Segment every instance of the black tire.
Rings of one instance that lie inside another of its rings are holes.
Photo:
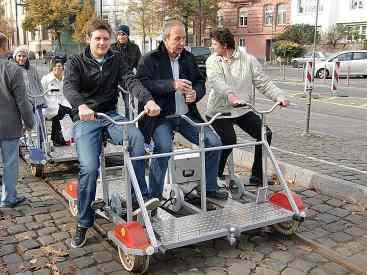
[[[322,68],[318,70],[316,74],[316,77],[320,79],[323,79],[324,77],[324,73],[326,74],[326,78],[330,77],[329,76],[329,71],[327,69],[323,68]]]
[[[118,248],[119,255],[122,266],[128,271],[130,272],[142,274],[149,268],[150,258],[150,256],[146,255],[145,256],[129,255],[124,253],[121,248]]]

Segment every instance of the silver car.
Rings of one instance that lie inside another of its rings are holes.
[[[311,52],[304,54],[303,56],[291,59],[291,62],[292,66],[296,68],[301,67],[308,61],[312,61],[313,57],[313,53]],[[326,55],[322,52],[315,52],[315,60],[318,61],[322,61],[326,60]]]
[[[345,76],[348,74],[351,76],[367,76],[367,50],[352,50],[350,51],[346,51],[336,54],[329,58],[325,61],[321,62],[316,62],[315,71],[315,77],[320,78],[326,78],[332,75],[334,64],[336,61],[340,61],[340,69],[339,76]]]

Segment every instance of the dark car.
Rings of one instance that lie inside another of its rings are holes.
[[[191,52],[194,55],[196,63],[197,63],[202,74],[206,77],[206,68],[205,63],[207,59],[211,54],[210,48],[206,47],[194,46],[196,47],[188,47],[187,50]]]
[[[67,58],[67,56],[65,52],[57,51],[49,51],[45,57],[45,62],[46,64],[51,62],[53,60],[60,60],[64,63],[66,62]]]

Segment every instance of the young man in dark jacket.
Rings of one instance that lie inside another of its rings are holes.
[[[196,122],[202,121],[201,117],[196,107],[196,103],[205,95],[205,80],[201,74],[192,54],[184,49],[185,43],[185,30],[183,24],[178,21],[171,21],[164,26],[163,40],[158,49],[149,53],[143,57],[138,67],[137,76],[148,90],[149,89],[155,100],[161,109],[161,114],[155,118],[148,118],[142,121],[141,128],[145,135],[148,139],[152,138],[154,142],[154,153],[162,153],[171,152],[172,148],[172,136],[174,130],[178,131],[186,138],[197,145],[199,141],[198,134],[198,129],[192,126],[179,116],[185,114]],[[217,181],[217,173],[220,154],[220,151],[212,151],[206,153],[206,181],[207,196],[218,199],[227,199],[228,194],[218,190]],[[168,157],[152,159],[149,179],[151,192],[153,197],[160,197],[163,191],[164,177],[167,169],[168,161]],[[216,133],[208,127],[205,130],[205,145],[208,147],[221,146],[220,140]],[[174,118],[166,118],[167,115],[178,115]]]
[[[8,60],[8,38],[2,33],[0,33],[0,149],[3,161],[3,180],[1,197],[0,208],[14,207],[25,200],[25,196],[18,196],[16,190],[16,186],[18,174],[19,152],[19,139],[22,135],[22,119],[27,129],[32,129],[34,122],[32,109],[32,105],[28,100],[26,94],[26,89],[21,68]]]
[[[111,27],[104,21],[97,19],[90,22],[87,29],[87,40],[89,45],[82,54],[70,58],[66,64],[64,82],[64,95],[71,104],[74,123],[74,137],[76,141],[76,148],[80,165],[78,199],[78,222],[75,236],[71,243],[73,248],[83,246],[86,240],[86,230],[93,225],[95,217],[94,211],[91,207],[91,203],[95,200],[96,188],[96,181],[98,176],[99,156],[101,149],[103,132],[107,132],[114,143],[121,144],[123,135],[122,128],[114,125],[105,119],[95,118],[95,112],[103,112],[116,120],[124,119],[117,113],[118,83],[122,84],[124,88],[138,98],[143,104],[148,116],[157,116],[161,110],[155,103],[150,93],[131,72],[120,54],[110,50],[111,40]],[[144,155],[144,140],[140,131],[132,125],[128,132],[130,152],[131,157]],[[145,181],[144,160],[133,161],[135,173],[143,196],[145,200],[149,199],[148,189]]]
[[[139,47],[134,43],[129,40],[130,30],[127,25],[121,25],[116,32],[117,41],[111,45],[111,49],[120,53],[124,58],[130,70],[132,71],[137,69],[139,61],[141,57],[141,53]],[[122,92],[122,96],[124,101],[125,111],[125,116],[129,118],[129,94]]]

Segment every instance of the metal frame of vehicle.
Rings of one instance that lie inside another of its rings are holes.
[[[243,104],[242,107],[250,108],[262,117],[262,140],[258,142],[244,143],[219,147],[205,148],[204,139],[204,128],[210,126],[214,120],[220,117],[220,113],[216,115],[208,122],[196,123],[186,116],[181,114],[181,118],[193,126],[199,128],[199,149],[190,149],[191,153],[200,155],[201,168],[205,167],[205,152],[256,145],[261,145],[264,153],[263,162],[264,175],[263,186],[259,187],[256,193],[245,192],[252,202],[243,203],[230,199],[226,201],[219,201],[206,198],[206,178],[205,169],[201,169],[200,186],[200,206],[190,205],[191,214],[176,217],[173,213],[162,208],[157,208],[157,214],[153,215],[146,208],[131,161],[149,159],[187,154],[187,150],[175,150],[170,153],[153,154],[137,157],[129,157],[127,129],[129,125],[137,123],[146,113],[140,113],[133,121],[118,122],[100,112],[96,115],[124,128],[122,151],[124,158],[124,164],[121,177],[109,179],[106,175],[103,150],[101,156],[100,180],[99,187],[104,200],[98,202],[98,212],[115,224],[114,229],[108,232],[109,239],[117,246],[122,264],[127,271],[143,273],[149,266],[149,258],[152,254],[217,238],[226,237],[230,243],[234,244],[241,233],[246,231],[271,225],[282,233],[287,234],[293,234],[299,223],[305,219],[304,206],[299,196],[290,191],[274,156],[266,139],[265,116],[273,111],[278,106],[278,102],[267,111],[258,111],[252,104]],[[266,177],[267,156],[269,156],[279,180],[283,191],[268,196],[268,187]],[[111,205],[111,198],[113,192],[117,192],[126,199],[127,211],[127,216],[126,220],[119,216]],[[74,207],[71,211],[75,210],[77,183],[74,181],[67,184],[64,190],[64,195]],[[137,221],[133,220],[132,201],[132,189],[142,212],[137,217]],[[214,210],[208,210],[208,204],[217,206]],[[172,192],[173,199],[177,195]]]

